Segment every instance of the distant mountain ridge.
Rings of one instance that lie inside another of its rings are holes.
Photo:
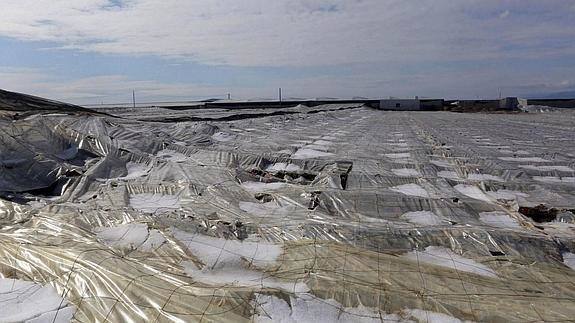
[[[12,92],[0,89],[0,110],[28,113],[43,112],[48,112],[52,111],[57,112],[72,112],[95,113],[99,113],[92,110],[79,106],[29,95],[15,92]]]
[[[575,90],[571,90],[573,91],[565,91],[553,93],[549,93],[537,95],[532,95],[525,97],[528,99],[574,99],[575,97]]]

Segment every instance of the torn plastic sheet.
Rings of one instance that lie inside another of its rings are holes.
[[[0,272],[2,279],[47,289],[66,307],[48,307],[44,313],[56,310],[58,320],[89,321],[226,321],[237,322],[318,319],[353,321],[560,321],[575,318],[574,261],[575,248],[573,220],[575,151],[573,110],[546,114],[460,114],[441,112],[386,112],[353,105],[328,105],[313,108],[188,110],[149,109],[145,116],[128,109],[106,111],[119,117],[80,114],[31,115],[17,120],[0,118]],[[518,210],[543,204],[558,211],[555,220],[537,223]]]

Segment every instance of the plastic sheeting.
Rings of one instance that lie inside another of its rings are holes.
[[[566,111],[543,114],[459,114],[443,112],[385,112],[354,105],[329,105],[313,108],[299,107],[280,110],[212,111],[208,121],[179,121],[202,117],[201,111],[146,110],[147,116],[114,110],[117,117],[86,115],[36,115],[18,120],[0,119],[0,274],[4,280],[56,290],[61,305],[48,307],[47,316],[60,309],[59,320],[71,318],[80,322],[169,321],[381,321],[565,321],[575,318],[574,264],[575,154],[574,112]],[[520,207],[533,207],[542,204],[559,210],[555,221],[538,223],[518,212]]]

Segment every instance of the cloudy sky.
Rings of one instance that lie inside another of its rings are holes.
[[[282,87],[286,97],[410,97],[416,95],[430,97],[496,97],[500,94],[524,96],[575,91],[575,0],[151,0],[2,0],[0,15],[0,88],[34,94],[81,104],[130,102],[132,89],[136,90],[139,100],[154,101],[225,97],[227,92],[237,99],[275,97],[278,87]]]

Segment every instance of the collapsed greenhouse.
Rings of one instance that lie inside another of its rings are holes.
[[[381,111],[359,104],[284,107],[279,109],[111,109],[105,113],[1,91],[0,108],[0,321],[63,322],[104,322],[275,321],[458,322],[468,321],[495,322],[566,321],[575,318],[575,110],[564,109],[545,113],[477,114],[442,112]]]

